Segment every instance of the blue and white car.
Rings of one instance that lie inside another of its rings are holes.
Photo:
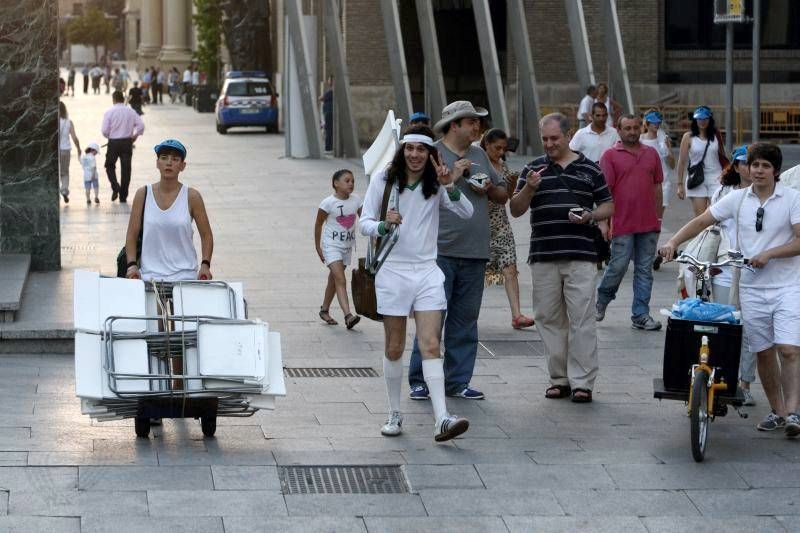
[[[225,134],[230,127],[265,127],[267,132],[276,133],[278,129],[278,115],[277,94],[274,90],[268,78],[264,72],[256,71],[232,71],[227,73],[225,81],[216,104],[216,126],[218,133]]]

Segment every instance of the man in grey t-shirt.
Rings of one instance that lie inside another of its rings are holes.
[[[487,110],[475,107],[468,101],[456,101],[443,108],[441,120],[435,124],[434,131],[444,135],[436,144],[445,166],[464,173],[455,184],[474,206],[474,214],[470,219],[464,220],[452,215],[448,210],[440,208],[437,264],[445,275],[445,290],[448,302],[444,326],[444,366],[447,395],[481,400],[485,395],[469,386],[477,354],[478,336],[477,324],[483,295],[485,268],[489,258],[490,228],[488,210],[488,200],[504,205],[508,198],[503,178],[496,172],[485,152],[479,147],[471,144],[479,138],[480,119],[488,114]],[[428,391],[423,378],[420,352],[415,338],[409,370],[410,398],[420,400],[428,399]]]

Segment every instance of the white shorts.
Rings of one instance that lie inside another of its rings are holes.
[[[684,182],[685,187],[684,189],[687,198],[697,197],[708,198],[713,198],[714,194],[721,186],[719,181],[719,177],[706,177],[703,183],[693,189],[688,189],[688,172]]]
[[[384,263],[376,276],[375,283],[378,312],[383,315],[392,316],[408,316],[414,311],[429,311],[444,310],[448,307],[444,287],[445,275],[434,261],[421,264],[407,263]]]
[[[352,248],[340,248],[333,246],[326,246],[322,246],[323,255],[325,259],[325,265],[328,266],[337,261],[342,261],[344,266],[346,267],[351,263]]]
[[[741,287],[740,292],[740,300],[743,318],[744,329],[752,352],[759,352],[767,349],[777,344],[800,346],[800,287],[795,285],[778,288],[751,288]]]
[[[668,207],[669,205],[672,189],[672,183],[665,177],[662,183],[662,207]]]

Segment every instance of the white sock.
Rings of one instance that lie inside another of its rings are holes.
[[[403,372],[402,359],[392,361],[385,357],[383,359],[383,369],[387,390],[387,394],[390,411],[400,411],[401,393]]]
[[[424,378],[428,388],[434,412],[436,423],[439,423],[442,419],[448,415],[446,406],[444,381],[443,358],[437,358],[435,359],[423,359],[422,366]]]

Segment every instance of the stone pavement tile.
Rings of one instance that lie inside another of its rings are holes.
[[[585,518],[567,517],[556,517],[502,516],[503,520],[510,533],[525,533],[533,531],[546,531],[550,533],[573,533],[577,531],[590,531],[594,533],[616,533],[620,532],[633,533],[647,533],[645,526],[638,517],[612,516]]]
[[[213,490],[213,484],[210,467],[197,467],[186,466],[182,467],[147,466],[80,466],[79,471],[79,489],[93,491],[162,490]]]
[[[8,504],[9,514],[20,515],[61,516],[111,515],[146,515],[148,511],[145,491],[137,492],[60,490],[18,490],[11,491]]]
[[[203,442],[205,449],[199,448],[183,449],[179,446],[158,450],[158,464],[163,466],[206,465],[274,465],[275,461],[273,453],[269,448],[266,440],[258,441],[254,440],[236,441],[229,440],[221,441],[214,439],[207,439]]]
[[[149,533],[221,533],[225,532],[222,517],[191,517],[187,516],[175,517],[160,517],[138,516],[109,518],[100,516],[85,516],[80,519],[80,533],[137,533],[145,531]]]
[[[2,467],[0,471],[0,490],[65,490],[78,488],[78,469],[67,467]]]
[[[594,464],[657,464],[661,462],[657,457],[645,450],[612,450],[590,451],[580,449],[576,450],[566,450],[562,451],[556,450],[530,451],[526,452],[536,464],[566,464],[581,465]]]
[[[1,440],[0,443],[4,442],[9,443],[19,441],[28,442],[31,438],[31,427],[20,427],[6,426],[4,427],[0,427],[0,436]]]
[[[0,452],[0,467],[7,467],[26,466],[28,463],[28,452]]]
[[[576,451],[580,450],[577,443],[573,440],[566,438],[543,437],[537,438],[518,438],[514,437],[510,438],[466,438],[457,440],[457,447],[461,449],[479,451],[521,451],[525,452],[540,451],[546,450],[556,452]]]
[[[313,424],[315,425],[291,426],[287,425],[277,426],[261,426],[263,432],[267,440],[286,438],[362,438],[374,436],[376,432],[376,426],[372,425],[355,425],[357,426],[345,425],[340,426]],[[380,426],[377,426],[379,432]]]
[[[473,465],[405,465],[403,468],[412,491],[416,492],[429,489],[484,489],[485,487]]]
[[[286,505],[290,516],[328,516],[332,515],[351,516],[399,516],[403,517],[426,516],[426,509],[419,495],[413,494],[292,494],[285,495]]]
[[[223,517],[225,533],[270,533],[278,531],[285,533],[366,533],[366,528],[363,519],[354,517],[350,518],[342,517],[317,516],[313,517],[283,517],[271,516],[266,518],[260,517],[230,517]]]
[[[727,490],[723,489],[715,490],[692,490],[686,491],[687,495],[704,516],[709,516],[725,518],[734,515],[795,515],[800,514],[800,507],[798,503],[800,499],[800,489],[794,488],[779,488],[773,489]]]
[[[568,515],[579,517],[612,516],[696,516],[700,514],[684,492],[676,491],[648,490],[585,490],[583,491],[554,491],[558,501]]]
[[[759,516],[742,516],[731,519],[702,517],[645,517],[641,518],[650,533],[674,533],[678,531],[691,531],[695,533],[713,533],[724,532],[728,533],[775,532],[781,532],[786,531],[779,520],[773,517]]]
[[[275,451],[275,460],[278,465],[391,465],[404,465],[405,461],[401,453],[395,452],[329,451],[286,451]]]
[[[732,468],[742,477],[749,487],[756,488],[774,488],[783,487],[800,488],[800,465],[782,462],[778,463],[765,463],[732,463]]]
[[[342,451],[392,452],[401,452],[411,449],[418,451],[434,449],[437,445],[432,436],[428,436],[428,426],[420,427],[413,427],[404,423],[402,435],[394,437],[385,437],[379,434],[379,428],[374,428],[372,437],[362,438],[343,439],[339,438],[329,439],[335,450]],[[421,437],[418,435],[426,435]]]
[[[281,438],[279,439],[267,439],[265,442],[265,447],[273,452],[282,450],[293,451],[331,451],[335,449],[328,438]]]
[[[276,466],[241,466],[213,465],[211,468],[213,479],[213,488],[218,491],[221,490],[260,490],[279,491],[282,489]]]
[[[548,465],[526,464],[507,465],[485,464],[476,464],[475,466],[481,479],[489,490],[506,490],[510,487],[534,487],[538,489],[615,489],[615,484],[601,465]]]
[[[147,494],[147,502],[150,516],[264,516],[273,515],[286,516],[286,506],[282,495],[276,491],[222,491],[200,490],[187,491],[183,490],[171,491],[149,490]]]
[[[796,450],[796,446],[781,435],[772,435],[776,439],[739,439],[735,440],[716,435],[712,426],[707,449],[706,457],[720,463],[729,462],[800,462],[800,454]],[[650,441],[649,446],[651,452],[665,463],[693,463],[692,457],[688,440],[689,432],[688,427],[684,429],[684,435],[673,435],[667,438]]]
[[[642,465],[626,464],[607,465],[605,469],[620,489],[651,489],[672,490],[695,489],[744,489],[749,487],[730,465],[713,463],[693,464],[646,464]]]
[[[479,490],[465,489],[461,490],[453,489],[434,489],[421,491],[420,495],[430,516],[486,516],[511,515],[564,515],[562,508],[550,490],[521,490],[515,487],[508,490]]]
[[[416,533],[428,531],[457,531],[461,533],[480,533],[489,532],[496,533],[508,531],[500,517],[472,517],[464,518],[442,517],[412,517],[408,518],[392,517],[365,517],[364,521],[369,533]]]
[[[74,452],[69,451],[61,452],[47,452],[31,451],[28,455],[28,466],[69,466],[92,465],[154,465],[158,463],[155,448],[148,450],[139,450],[128,448],[127,449],[113,450]]]
[[[478,463],[504,464],[513,463],[532,464],[532,459],[522,451],[502,451],[498,452],[467,450],[463,450],[451,444],[444,443],[436,446],[432,449],[420,451],[410,450],[403,452],[403,456],[408,464],[455,465],[470,465]]]
[[[800,532],[800,522],[796,516],[776,516],[775,518],[783,527],[787,532],[796,533]],[[744,517],[738,517],[737,521],[742,518]]]
[[[57,517],[35,516],[0,516],[0,531],[12,533],[33,532],[64,533],[81,533],[81,522],[79,517]]]

